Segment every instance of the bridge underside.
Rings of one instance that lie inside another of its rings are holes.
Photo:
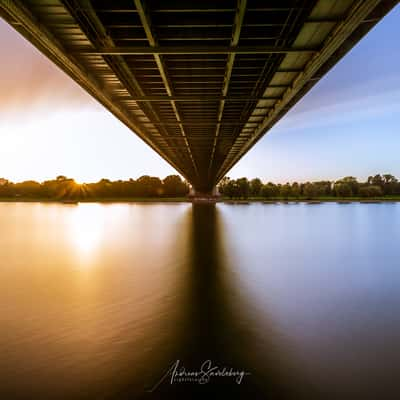
[[[394,0],[205,0],[198,1],[180,0],[0,0],[0,15],[170,163],[199,191],[209,191],[246,152],[363,36],[398,2]]]

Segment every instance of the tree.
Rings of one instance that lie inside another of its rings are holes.
[[[8,180],[1,178],[0,191],[0,197],[14,197],[15,195],[15,185],[11,182],[8,181]]]
[[[262,186],[261,195],[265,198],[276,197],[278,194],[278,189],[276,185],[271,182],[270,182]]]
[[[334,188],[335,192],[337,197],[348,197],[352,196],[352,190],[350,184],[344,182],[340,182],[340,181],[335,183]]]
[[[384,181],[381,175],[377,174],[378,175],[368,177],[368,184],[371,185],[375,186],[379,186],[383,189]]]
[[[315,198],[318,194],[318,192],[316,186],[309,182],[308,182],[304,185],[303,189],[303,193],[306,198],[307,199],[311,199]]]
[[[238,187],[239,193],[239,197],[242,197],[246,199],[248,198],[250,191],[250,186],[249,182],[247,178],[243,177],[244,178],[237,179],[236,182]]]
[[[253,196],[257,197],[260,196],[262,187],[263,185],[260,179],[259,178],[255,178],[250,181],[250,195]]]
[[[360,196],[365,197],[377,197],[382,196],[383,192],[381,187],[379,186],[374,185],[371,185],[367,186],[361,187],[359,192]]]
[[[291,194],[291,187],[289,183],[285,183],[287,184],[281,186],[280,189],[280,196],[287,200]]]
[[[398,181],[393,175],[389,174],[385,174],[381,177],[383,177],[383,191],[385,195],[391,195],[396,194],[398,183]]]
[[[226,188],[230,181],[230,178],[226,176],[222,178],[218,185],[218,189],[221,195],[227,195],[226,192]]]
[[[384,174],[383,176],[384,184],[397,183],[397,180],[393,175],[389,174]]]
[[[103,179],[96,183],[78,184],[73,180],[63,175],[59,175],[54,179],[40,183],[30,180],[18,183],[14,183],[0,177],[0,197],[11,198],[18,196],[53,199],[57,200],[61,199],[110,198],[154,197],[162,196],[180,197],[188,194],[189,186],[179,175],[169,175],[162,181],[156,177],[145,175],[136,180],[132,179],[112,181],[108,179]],[[219,184],[220,193],[231,198],[246,198],[250,196],[261,196],[265,198],[274,198],[281,196],[286,199],[290,197],[303,197],[310,199],[321,196],[329,196],[333,194],[340,197],[358,196],[369,197],[377,197],[385,195],[400,195],[400,182],[391,174],[377,175],[369,177],[366,182],[358,182],[356,178],[351,176],[344,177],[333,184],[329,181],[323,181],[288,184],[275,184],[271,182],[265,184],[258,178],[254,178],[250,182],[245,177],[235,180],[225,177]]]
[[[139,188],[139,192],[141,196],[148,197],[153,197],[157,196],[162,195],[163,191],[162,183],[160,179],[156,177],[153,177],[146,175],[140,177],[137,181]]]
[[[14,187],[15,189],[15,193],[21,196],[28,197],[38,197],[41,195],[41,191],[42,187],[39,183],[35,181],[29,180],[30,181],[25,181],[17,184],[16,183]]]
[[[238,191],[236,182],[234,180],[230,180],[226,182],[223,189],[223,193],[226,197],[227,196],[232,199],[232,198],[237,196]]]
[[[296,198],[299,198],[300,194],[300,187],[298,183],[296,182],[294,182],[291,187],[291,195]]]
[[[347,176],[336,182],[337,183],[341,183],[346,184],[350,187],[351,191],[351,195],[356,196],[358,195],[359,190],[359,186],[360,186],[356,178],[351,176]]]
[[[188,192],[188,188],[187,186],[178,175],[168,175],[163,181],[163,191],[164,195],[174,197],[178,197],[186,195]]]

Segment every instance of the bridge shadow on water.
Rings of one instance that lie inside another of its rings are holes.
[[[276,363],[277,351],[273,344],[273,327],[267,332],[262,333],[264,339],[261,348],[248,323],[252,318],[242,318],[245,306],[236,307],[240,302],[240,288],[235,287],[225,252],[221,216],[217,207],[213,205],[194,205],[189,212],[191,237],[190,242],[190,254],[182,304],[182,317],[176,329],[170,349],[166,351],[158,365],[154,365],[147,391],[141,395],[137,393],[137,387],[121,391],[117,397],[134,395],[134,398],[149,399],[231,398],[272,399],[284,399],[315,398],[312,388],[296,382],[296,377]],[[204,376],[206,382],[200,384],[197,380],[200,376]],[[209,373],[211,369],[216,373],[224,376],[213,376]],[[197,377],[191,373],[200,373]]]

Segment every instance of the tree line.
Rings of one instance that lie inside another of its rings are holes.
[[[356,178],[351,176],[345,177],[336,181],[317,181],[315,182],[276,184],[269,182],[265,184],[258,178],[250,180],[246,178],[232,179],[228,177],[223,178],[219,185],[219,192],[225,197],[246,199],[250,197],[261,198],[280,198],[287,199],[291,198],[300,199],[310,199],[326,197],[336,197],[340,198],[355,197],[371,198],[376,197],[400,195],[400,183],[394,175],[387,174],[379,175],[369,176],[366,182],[358,182]]]
[[[113,199],[146,198],[177,198],[187,196],[189,192],[189,184],[176,175],[171,175],[162,180],[156,177],[146,175],[136,179],[112,181],[104,178],[98,182],[79,184],[72,179],[62,175],[53,180],[47,180],[41,183],[31,180],[15,183],[0,177],[0,198],[24,198],[58,200]],[[334,197],[341,198],[359,197],[368,198],[387,196],[400,196],[400,183],[394,175],[386,174],[380,175],[371,176],[364,182],[358,182],[356,178],[350,176],[334,181],[327,180],[314,182],[277,184],[270,182],[264,184],[259,178],[250,180],[246,178],[232,179],[228,177],[223,178],[218,186],[220,194],[224,197],[245,199],[249,198],[309,199]]]
[[[189,185],[177,175],[171,175],[162,180],[157,177],[153,177],[145,175],[136,180],[132,179],[125,181],[121,180],[113,181],[107,179],[103,179],[96,183],[77,184],[74,179],[63,176],[59,176],[53,180],[48,180],[41,183],[31,180],[18,183],[14,183],[4,179],[0,179],[0,198],[30,198],[64,200],[104,199],[125,198],[180,197],[188,195],[189,189]]]

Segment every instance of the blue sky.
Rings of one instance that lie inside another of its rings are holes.
[[[385,18],[315,86],[228,174],[232,177],[249,176],[277,182],[334,179],[350,174],[364,180],[369,175],[377,173],[391,173],[400,177],[400,131],[399,127],[400,99],[400,5]],[[10,27],[0,20],[0,48],[3,56],[0,68],[0,176],[18,181],[26,179],[44,180],[63,173],[80,181],[95,181],[101,178],[122,179],[148,174],[162,177],[175,172],[168,164],[52,64]]]
[[[398,6],[359,43],[277,124],[267,134],[228,174],[233,177],[246,176],[258,176],[275,181],[319,179],[334,179],[344,175],[351,175],[364,178],[371,174],[388,172],[400,176],[400,43],[400,6]]]

